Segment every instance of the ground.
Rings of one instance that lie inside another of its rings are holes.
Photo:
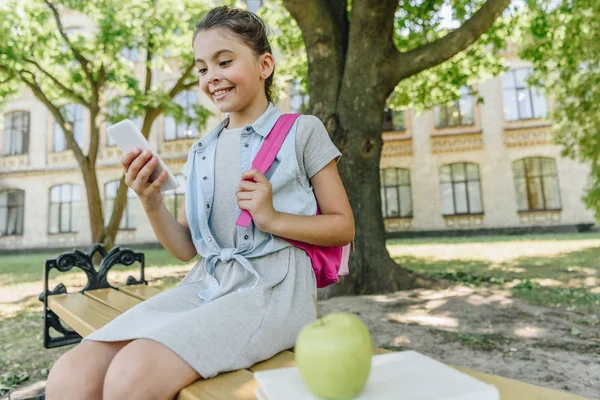
[[[347,311],[358,314],[369,327],[375,345],[392,349],[413,349],[444,362],[585,396],[600,399],[600,233],[571,235],[402,240],[388,242],[389,251],[403,267],[441,281],[442,288],[438,290],[417,290],[374,296],[342,297],[319,301],[320,312]],[[0,257],[0,314],[2,321],[0,328],[0,392],[45,379],[50,366],[68,347],[46,351],[42,346],[41,304],[36,298],[42,288],[39,263],[50,255]],[[162,251],[145,251],[147,260],[152,260],[145,272],[151,286],[171,287],[182,278],[191,266],[176,262]],[[51,284],[65,283],[72,291],[83,285],[83,274],[77,273],[53,279]],[[124,281],[130,272],[116,270],[109,278],[113,281]]]

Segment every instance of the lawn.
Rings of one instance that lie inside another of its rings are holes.
[[[469,285],[494,285],[511,290],[513,295],[536,305],[564,307],[573,311],[589,312],[600,309],[600,235],[596,233],[588,234],[484,237],[480,238],[445,238],[426,241],[422,239],[396,240],[389,242],[388,247],[391,255],[402,266],[432,279],[442,279]]]
[[[531,304],[576,312],[577,334],[588,326],[595,333],[599,327],[598,320],[589,317],[600,309],[600,233],[589,234],[508,236],[460,238],[406,239],[389,241],[388,246],[391,255],[403,267],[433,279],[443,280],[449,285],[459,285],[474,288],[496,288],[508,291],[511,295]],[[41,253],[33,255],[0,256],[0,392],[0,396],[6,393],[9,389],[45,379],[51,366],[69,347],[47,350],[42,347],[42,305],[36,298],[42,290],[42,268],[44,261],[58,255]],[[143,250],[146,257],[146,277],[150,285],[165,289],[175,286],[194,263],[181,263],[162,250]],[[450,332],[436,330],[436,335],[449,335],[463,345],[478,348],[495,348],[499,342],[493,335]],[[51,287],[63,281],[71,291],[81,289],[86,282],[82,272],[71,272],[51,280]],[[108,278],[121,282],[138,267],[119,268]],[[426,318],[422,316],[413,317],[411,321]]]

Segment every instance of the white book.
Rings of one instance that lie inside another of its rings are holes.
[[[361,400],[467,400],[500,400],[499,393],[495,386],[483,382],[433,359],[414,351],[405,351],[378,355],[373,356],[371,371],[366,386],[356,399]],[[297,367],[282,368],[255,372],[254,377],[259,385],[255,392],[258,400],[319,400],[316,396],[312,395],[303,382]]]

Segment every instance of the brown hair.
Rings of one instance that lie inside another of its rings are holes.
[[[268,38],[268,28],[265,22],[255,14],[249,11],[226,6],[222,6],[210,10],[196,25],[195,33],[193,39],[202,31],[215,28],[224,28],[230,31],[247,45],[258,56],[267,53],[272,53],[271,47]],[[269,102],[272,102],[271,91],[275,69],[265,81],[265,94]]]

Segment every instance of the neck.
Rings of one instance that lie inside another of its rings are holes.
[[[252,102],[248,107],[242,110],[229,113],[229,123],[227,127],[229,129],[233,129],[243,127],[251,124],[255,121],[268,109],[269,103],[264,95],[261,99],[257,99],[257,101]]]

